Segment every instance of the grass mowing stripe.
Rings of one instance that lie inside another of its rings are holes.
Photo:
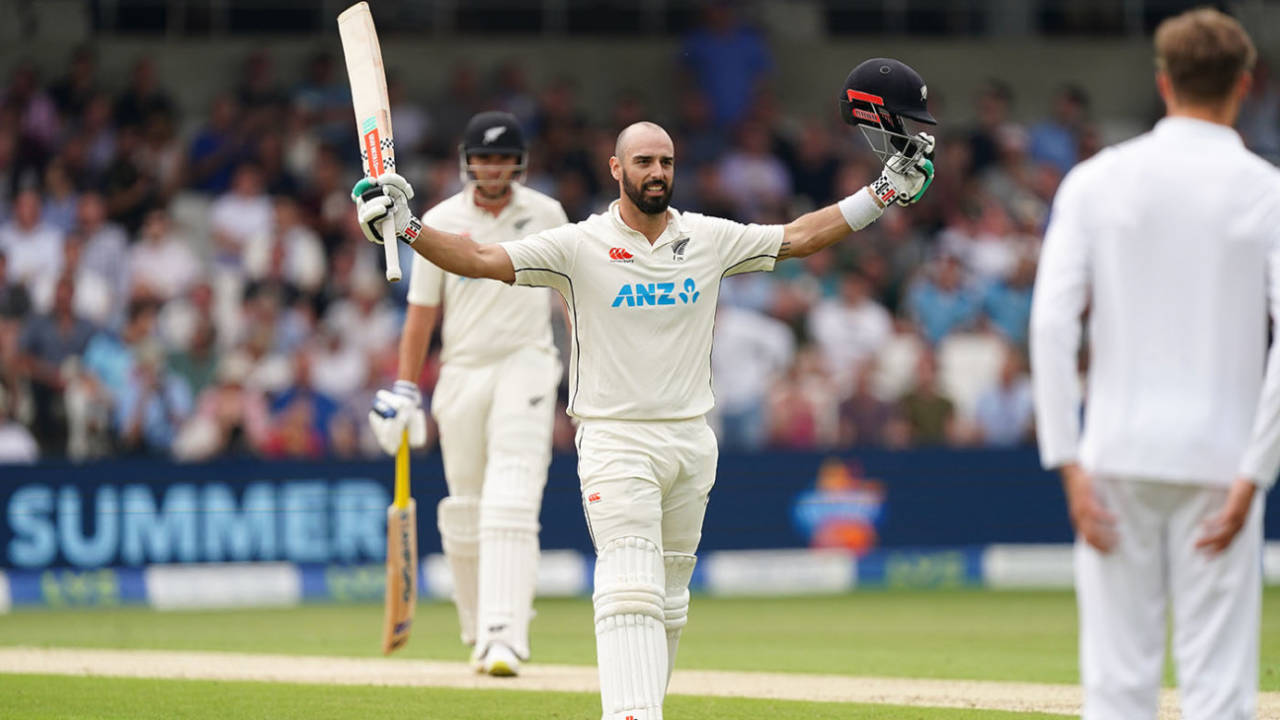
[[[831,596],[784,598],[721,598],[694,596],[688,628],[681,642],[678,668],[794,672],[1077,684],[1076,606],[1071,592],[1001,592],[978,590],[937,590],[933,591],[863,591]],[[0,645],[194,650],[377,657],[383,608],[370,605],[307,605],[296,608],[166,612],[137,608],[74,611],[20,610],[0,617]],[[589,599],[539,600],[531,634],[535,662],[593,666],[595,654]],[[465,661],[468,651],[459,643],[455,612],[447,602],[421,602],[411,641],[396,657]],[[1261,690],[1280,691],[1280,588],[1265,589],[1261,641]]]
[[[593,720],[599,716],[599,699],[593,694],[491,690],[479,691],[420,688],[352,687],[197,681],[88,678],[29,675],[4,675],[5,717],[10,720],[225,720],[228,716],[241,720],[365,720],[371,717],[410,717],[416,720],[502,720],[531,717],[559,720]],[[1060,719],[1066,716],[1029,713],[888,706],[674,696],[667,701],[665,711],[684,720],[720,720],[728,716],[741,720],[977,720]]]

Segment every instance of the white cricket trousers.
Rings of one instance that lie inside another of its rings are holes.
[[[561,365],[554,351],[528,346],[510,354],[498,362],[481,366],[445,365],[432,398],[431,409],[439,427],[443,463],[449,492],[438,508],[442,545],[454,579],[454,599],[464,643],[475,645],[476,653],[481,656],[492,642],[504,642],[523,660],[529,657],[528,628],[531,617],[538,557],[538,518],[550,459],[552,430]]]
[[[715,478],[718,453],[716,438],[703,417],[688,420],[652,422],[638,421],[583,420],[576,436],[582,497],[587,523],[597,555],[594,573],[593,601],[603,720],[660,720],[667,686],[690,609],[689,583],[693,575],[706,507]]]
[[[1255,715],[1259,654],[1263,493],[1258,493],[1245,526],[1224,553],[1214,557],[1193,548],[1207,520],[1222,509],[1228,488],[1098,476],[1093,483],[1101,501],[1117,519],[1118,544],[1105,555],[1077,537],[1075,548],[1075,573],[1079,613],[1081,678],[1084,689],[1083,720],[1155,720],[1162,677],[1169,609],[1173,620],[1172,647],[1184,720],[1253,720]]]

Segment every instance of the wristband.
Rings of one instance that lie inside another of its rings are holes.
[[[415,216],[411,216],[409,222],[404,231],[397,236],[403,242],[412,246],[421,233],[422,225],[421,221]]]
[[[862,229],[880,217],[884,209],[868,191],[865,187],[838,202],[837,206],[850,228],[855,231]]]

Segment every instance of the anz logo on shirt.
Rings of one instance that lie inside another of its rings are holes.
[[[670,306],[695,303],[700,296],[693,278],[685,278],[679,291],[674,282],[645,283],[624,283],[613,300],[611,307],[616,308],[623,306],[630,307],[661,306]]]

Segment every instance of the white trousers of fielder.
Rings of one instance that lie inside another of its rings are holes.
[[[528,627],[531,619],[538,557],[538,518],[550,460],[552,429],[561,365],[553,352],[533,347],[520,349],[496,363],[475,367],[452,364],[444,366],[432,397],[431,411],[439,426],[441,451],[449,494],[438,506],[438,519],[444,552],[454,579],[454,598],[464,643],[475,645],[475,657],[481,657],[492,642],[504,642],[521,660],[529,657]]]
[[[1259,493],[1243,528],[1225,552],[1215,557],[1193,548],[1207,520],[1224,506],[1227,488],[1098,476],[1094,485],[1103,505],[1117,518],[1118,543],[1105,555],[1078,538],[1075,547],[1075,572],[1080,624],[1080,665],[1084,694],[1083,720],[1155,720],[1162,677],[1168,617],[1172,612],[1172,654],[1176,665],[1183,720],[1254,720],[1259,666],[1263,495]]]
[[[718,451],[715,436],[703,418],[664,422],[584,420],[576,433],[581,489],[587,524],[597,553],[593,597],[603,720],[661,720],[663,702],[680,637],[689,612],[689,582],[693,574],[706,506],[715,478]]]

